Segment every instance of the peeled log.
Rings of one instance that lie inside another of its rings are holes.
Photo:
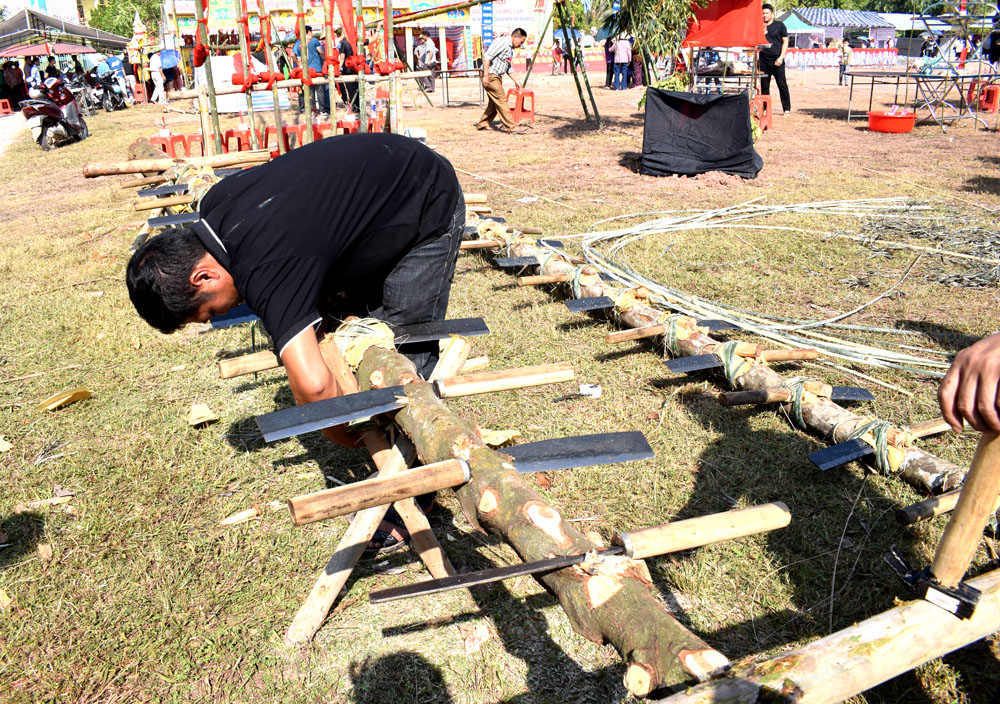
[[[924,492],[936,494],[961,486],[967,470],[945,461],[915,447],[906,447],[897,472],[907,481]],[[810,432],[833,444],[847,440],[854,429],[870,419],[857,415],[828,399],[805,393],[801,405],[803,421]],[[537,247],[531,238],[517,238],[509,246],[509,256],[534,256],[546,265],[539,275],[567,278],[577,269],[575,265],[558,256],[549,256],[550,251]],[[748,391],[779,388],[785,379],[766,365],[755,363],[752,369],[736,378],[736,389]],[[644,328],[657,324],[662,316],[661,311],[637,301],[626,310],[619,310],[621,324],[630,328]],[[677,345],[683,356],[699,355],[707,345],[720,343],[701,330],[694,329],[686,339],[678,339]],[[616,300],[615,291],[596,276],[591,278],[581,277],[578,297],[608,296]],[[792,407],[790,403],[783,405],[786,419],[792,417]]]
[[[472,479],[455,492],[469,522],[505,539],[526,562],[558,555],[579,554],[600,548],[569,523],[518,475],[509,456],[485,447],[472,425],[451,412],[426,384],[407,385],[408,404],[395,415],[394,422],[411,438],[423,463],[428,464],[454,458],[468,460]],[[645,696],[655,689],[676,685],[694,678],[704,680],[728,665],[728,660],[676,621],[666,610],[650,584],[648,572],[642,561],[629,561],[615,578],[617,585],[601,585],[602,604],[590,604],[587,584],[590,573],[567,568],[538,578],[555,594],[577,633],[598,644],[611,643],[628,663],[627,685],[636,696]],[[372,378],[379,379],[382,386],[394,386],[413,375],[413,364],[395,352],[372,347],[366,353],[357,374],[368,390]]]

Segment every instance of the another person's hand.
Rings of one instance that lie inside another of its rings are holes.
[[[956,432],[961,432],[963,419],[978,431],[1000,433],[1000,415],[998,411],[998,385],[1000,381],[1000,334],[995,334],[981,340],[957,354],[938,391],[938,398],[943,416]]]
[[[511,79],[515,86],[518,91],[522,90],[521,89],[521,85],[517,80],[512,77],[511,78]]]

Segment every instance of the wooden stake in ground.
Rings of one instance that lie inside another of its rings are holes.
[[[271,158],[266,150],[221,154],[210,156],[179,158],[172,158],[136,159],[128,161],[107,163],[103,162],[92,162],[85,165],[83,173],[85,177],[90,178],[101,176],[154,172],[164,171],[180,163],[186,163],[195,166],[207,166],[216,168],[266,162]]]
[[[308,126],[302,142],[307,144],[313,142],[312,128],[313,124],[312,95],[308,51],[308,42],[306,37],[304,5],[303,0],[297,0],[296,4],[298,21],[297,26],[300,48],[300,64],[303,84],[300,89],[304,107],[305,120]]]
[[[598,558],[599,567],[587,571],[569,567],[539,578],[558,598],[576,632],[597,643],[610,642],[628,662],[626,685],[636,696],[647,696],[652,690],[693,678],[705,680],[726,666],[729,660],[678,623],[665,609],[652,586],[644,562],[625,559]],[[577,554],[598,548],[522,479],[506,454],[488,449],[470,424],[450,412],[427,384],[407,384],[408,404],[394,416],[396,424],[411,438],[423,463],[431,463],[456,458],[468,461],[472,480],[455,491],[468,521],[508,541],[525,562],[561,554]],[[365,354],[358,371],[359,383],[366,389],[400,385],[417,378],[412,364],[398,353],[372,347]]]
[[[214,145],[216,154],[222,153],[221,132],[216,102],[215,89],[211,61],[210,53],[204,64],[208,102],[208,106],[211,116],[211,124],[215,135],[207,134],[203,136],[205,146],[207,151],[210,140]],[[195,10],[197,21],[197,30],[202,44],[207,48],[209,44],[209,39],[205,14],[205,10],[200,1],[195,1]]]

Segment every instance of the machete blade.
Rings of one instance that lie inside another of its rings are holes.
[[[413,584],[371,592],[369,596],[371,603],[381,603],[389,601],[442,592],[459,588],[468,588],[479,585],[500,581],[514,577],[558,570],[583,562],[588,556],[584,554],[562,556],[500,568],[489,569],[419,582]],[[615,546],[596,551],[600,555],[614,555],[623,553],[623,548]]]
[[[643,434],[638,431],[630,431],[558,438],[509,447],[501,450],[513,458],[518,473],[528,473],[616,463],[654,458],[654,454]]]
[[[851,440],[824,448],[809,455],[808,459],[822,471],[836,467],[861,458],[874,453],[873,447],[859,438]]]
[[[200,214],[197,212],[184,213],[174,214],[152,218],[148,220],[149,227],[167,227],[192,223],[196,222],[200,220]]]
[[[160,186],[139,191],[137,195],[141,197],[155,197],[182,194],[187,193],[188,189],[188,184],[177,184],[175,185],[168,185]]]
[[[535,256],[523,256],[521,257],[498,257],[494,259],[494,263],[501,268],[520,268],[528,266],[534,266],[539,264],[539,262]]]
[[[557,249],[562,249],[563,245],[562,241],[550,239],[542,239],[537,241],[538,245],[546,246]]]
[[[478,317],[473,317],[413,324],[404,326],[390,326],[395,334],[394,344],[398,346],[409,344],[446,339],[453,335],[470,337],[489,334],[490,330],[483,319]]]
[[[350,394],[283,409],[255,418],[266,443],[366,418],[400,408],[406,404],[404,386],[396,386]]]
[[[692,356],[682,357],[671,359],[666,361],[666,366],[672,371],[676,373],[687,373],[724,366],[721,358],[714,354],[703,354]]]
[[[830,398],[835,401],[871,401],[875,400],[874,395],[867,389],[856,387],[833,386]]]
[[[613,302],[611,298],[606,296],[598,296],[596,297],[588,297],[569,300],[565,301],[566,308],[572,312],[585,312],[595,310],[605,309],[613,307]]]
[[[714,319],[700,319],[696,321],[699,326],[705,327],[712,331],[738,330],[740,327],[727,321]]]

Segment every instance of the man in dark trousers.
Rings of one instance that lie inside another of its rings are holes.
[[[777,84],[782,108],[785,115],[790,114],[791,108],[790,97],[785,74],[785,57],[788,47],[788,33],[784,23],[774,19],[774,9],[772,5],[766,3],[762,6],[766,37],[769,44],[767,48],[761,50],[759,56],[759,65],[761,73],[760,88],[762,94],[770,96],[770,84],[772,76]]]
[[[349,314],[375,317],[397,325],[444,320],[465,220],[465,200],[451,164],[424,145],[396,134],[339,135],[296,149],[268,163],[224,178],[205,195],[199,207],[201,220],[186,229],[170,231],[150,239],[135,252],[127,267],[127,284],[134,307],[149,324],[164,333],[223,314],[243,301],[259,316],[282,362],[298,405],[343,394],[321,355],[317,335],[324,325]],[[437,342],[406,347],[406,354],[426,379],[437,361]],[[385,548],[401,546],[406,536],[394,524],[377,535]],[[354,447],[358,440],[341,426],[322,431],[329,440]]]

